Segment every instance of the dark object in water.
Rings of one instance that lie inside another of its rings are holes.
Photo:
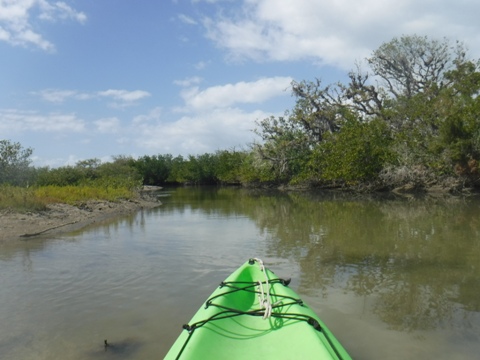
[[[102,347],[98,346],[99,344],[93,349],[86,351],[82,357],[82,359],[95,360],[121,360],[134,359],[138,358],[138,354],[141,349],[145,344],[141,339],[133,337],[128,337],[119,340],[115,340],[112,342],[106,339],[103,342]]]
[[[137,352],[143,344],[142,342],[137,339],[133,338],[127,338],[111,343],[106,339],[104,341],[104,351],[108,353],[110,357],[111,356],[115,356],[126,357],[131,356]]]

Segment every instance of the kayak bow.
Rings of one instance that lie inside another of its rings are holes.
[[[211,296],[192,318],[171,348],[165,359],[309,359],[338,359],[347,360],[351,358],[343,347],[317,315],[308,307],[288,285],[290,281],[278,278],[273,272],[264,267],[263,262],[258,259],[250,259],[221,283]]]

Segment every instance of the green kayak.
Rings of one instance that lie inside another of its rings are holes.
[[[345,349],[313,311],[308,307],[288,285],[289,281],[278,278],[273,272],[265,268],[260,259],[250,259],[221,283],[184,329],[164,359],[351,359]]]

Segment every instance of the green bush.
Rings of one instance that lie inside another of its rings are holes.
[[[143,184],[148,185],[161,185],[169,182],[169,180],[174,162],[172,155],[169,154],[165,155],[156,155],[150,156],[146,155],[138,159],[131,162],[131,166],[135,168],[143,180]]]
[[[241,168],[244,161],[248,153],[241,151],[229,151],[225,150],[223,151],[219,151],[216,153],[217,161],[217,165],[215,171],[215,175],[218,180],[223,183],[232,184],[236,184],[241,182]]]
[[[0,140],[0,184],[8,184],[16,186],[25,186],[33,181],[35,173],[34,169],[30,165],[31,162],[30,157],[34,151],[30,148],[23,148],[21,144],[17,142],[12,142],[9,140]]]
[[[320,178],[325,180],[334,181],[343,181],[349,183],[356,183],[362,181],[374,180],[382,169],[385,163],[394,160],[389,148],[391,141],[386,125],[380,120],[364,123],[352,120],[344,125],[338,133],[328,135],[324,142],[317,146],[312,155],[310,165],[312,169],[316,169]]]

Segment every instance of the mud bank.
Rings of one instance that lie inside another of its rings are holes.
[[[6,210],[0,211],[0,244],[12,241],[24,240],[41,236],[52,236],[75,231],[90,225],[108,220],[118,216],[128,214],[143,209],[150,209],[161,205],[161,202],[153,199],[137,199],[133,200],[114,202],[91,200],[75,206],[64,204],[50,204],[45,211],[21,213]]]

